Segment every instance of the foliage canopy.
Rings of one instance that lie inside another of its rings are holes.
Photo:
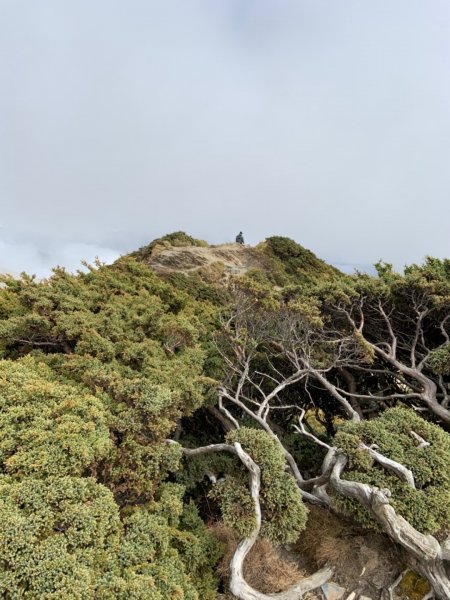
[[[24,274],[19,278],[3,277],[0,292],[0,552],[0,595],[6,599],[214,600],[219,585],[214,569],[224,549],[208,530],[206,521],[221,519],[242,537],[250,537],[259,525],[254,496],[249,491],[249,468],[233,454],[208,454],[185,459],[186,449],[211,445],[240,447],[259,468],[262,522],[258,533],[276,543],[294,542],[307,524],[306,500],[328,503],[367,526],[381,528],[373,513],[355,493],[346,496],[329,487],[332,468],[336,480],[337,456],[346,458],[341,480],[373,490],[388,490],[389,504],[416,532],[444,537],[450,528],[450,408],[450,261],[430,258],[398,275],[388,263],[377,264],[377,276],[345,276],[288,238],[270,237],[254,251],[265,256],[266,270],[253,269],[240,277],[229,277],[226,286],[198,273],[156,275],[146,264],[149,257],[167,248],[207,245],[177,231],[108,266],[99,263],[73,275],[59,267],[43,282]],[[412,487],[399,474],[398,465],[415,479]]]

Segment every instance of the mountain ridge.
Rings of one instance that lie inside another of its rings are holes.
[[[195,239],[183,232],[175,232],[155,240],[130,255],[148,266],[159,275],[167,275],[178,272],[187,275],[195,273],[211,276],[215,274],[217,281],[225,280],[232,276],[242,276],[250,272],[259,271],[274,284],[279,285],[312,281],[318,278],[337,278],[347,277],[343,272],[319,258],[312,252],[289,238],[278,236],[272,236],[255,246],[232,243],[210,245],[205,241]]]

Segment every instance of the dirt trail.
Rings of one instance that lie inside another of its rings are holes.
[[[147,264],[158,273],[167,273],[176,272],[189,273],[201,269],[208,268],[217,263],[221,263],[229,274],[241,275],[250,269],[256,268],[263,269],[267,268],[264,255],[254,248],[236,244],[224,244],[219,246],[199,247],[194,246],[172,247],[163,250],[150,258]]]

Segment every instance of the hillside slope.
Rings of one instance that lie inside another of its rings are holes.
[[[315,254],[288,238],[278,236],[270,237],[255,247],[233,243],[211,246],[201,240],[197,240],[181,232],[175,232],[152,242],[132,254],[161,275],[174,273],[193,274],[191,273],[208,274],[215,273],[219,280],[226,279],[230,276],[240,276],[251,271],[260,271],[275,285],[285,285],[291,283],[304,283],[319,278],[323,279],[345,276],[341,272],[320,259]]]
[[[171,247],[163,250],[150,258],[147,263],[152,269],[159,273],[182,272],[186,273],[210,267],[220,262],[228,273],[236,275],[242,275],[250,269],[259,269],[266,270],[269,265],[266,257],[260,252],[253,248],[235,244],[224,244],[219,246],[199,247],[190,246],[180,247]]]

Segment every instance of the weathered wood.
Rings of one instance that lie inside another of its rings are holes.
[[[300,600],[306,592],[318,587],[327,581],[332,576],[333,570],[327,567],[302,580],[285,591],[274,594],[265,594],[256,590],[246,582],[243,573],[244,562],[247,555],[257,540],[260,531],[262,518],[260,503],[260,468],[242,448],[239,443],[234,443],[236,453],[249,472],[250,478],[249,486],[255,509],[256,526],[251,535],[239,543],[230,565],[230,591],[241,600]]]
[[[260,468],[237,441],[232,444],[220,443],[193,449],[183,448],[183,454],[190,457],[199,456],[211,453],[224,451],[236,454],[249,473],[249,488],[254,505],[256,524],[251,534],[240,541],[234,553],[230,563],[230,591],[240,600],[301,600],[305,593],[322,585],[329,580],[333,573],[333,568],[326,567],[305,578],[285,591],[273,594],[265,594],[256,590],[246,582],[243,571],[245,559],[258,538],[261,529],[262,519],[260,500],[261,477]]]
[[[416,530],[411,524],[402,517],[398,515],[390,503],[390,490],[381,490],[372,486],[353,481],[344,480],[340,478],[347,461],[347,457],[341,454],[337,456],[331,475],[330,482],[337,493],[349,498],[355,499],[367,508],[386,534],[406,551],[406,555],[411,568],[428,580],[437,598],[441,600],[450,600],[450,566],[448,560],[448,543],[444,542],[442,546],[437,539],[430,535],[425,535]]]

